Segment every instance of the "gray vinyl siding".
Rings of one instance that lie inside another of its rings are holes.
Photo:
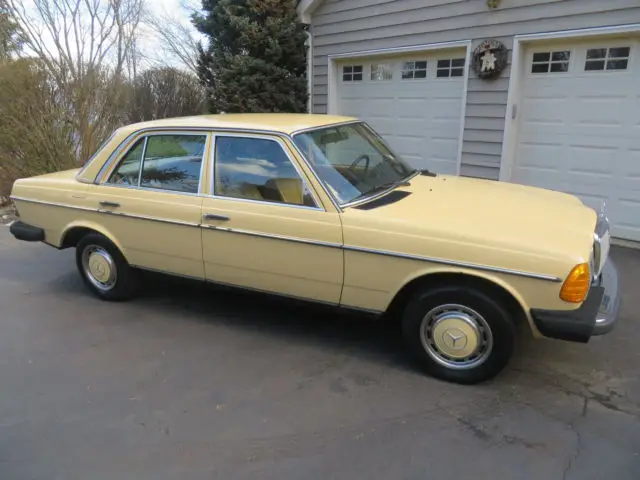
[[[502,0],[499,9],[489,10],[484,0],[325,0],[313,14],[311,28],[314,37],[313,108],[315,113],[327,113],[328,56],[360,51],[464,40],[471,40],[474,48],[483,40],[488,38],[500,40],[511,50],[514,35],[636,23],[640,22],[640,0]],[[489,81],[478,79],[472,70],[469,77],[463,141],[461,175],[494,179],[498,178],[507,103],[510,69],[510,64],[497,79]]]

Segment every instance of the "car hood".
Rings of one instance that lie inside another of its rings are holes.
[[[491,256],[496,264],[505,252],[529,256],[535,265],[535,257],[566,259],[569,254],[576,262],[589,260],[597,216],[595,211],[587,207],[575,196],[554,191],[510,183],[445,175],[429,176],[420,175],[410,181],[410,186],[396,188],[387,198],[344,210],[344,221],[348,231],[348,226],[412,237],[431,238],[430,247],[438,250],[438,241],[444,247],[468,245],[469,260],[484,263]],[[427,255],[432,252],[418,252]]]

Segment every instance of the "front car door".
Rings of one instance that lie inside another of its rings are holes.
[[[212,140],[213,150],[210,193],[203,201],[202,234],[205,275],[208,280],[333,304],[339,304],[343,281],[342,227],[338,212],[323,204],[317,191],[309,180],[286,140],[277,136],[239,133],[215,133]]]
[[[130,264],[146,269],[203,279],[202,240],[200,229],[203,177],[203,163],[209,149],[210,133],[194,131],[153,131],[140,134],[130,140],[128,148],[108,166],[98,185],[91,186],[87,191],[88,203],[93,202],[102,214],[99,221],[106,232],[116,241]]]

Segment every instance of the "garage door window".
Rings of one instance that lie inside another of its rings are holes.
[[[437,78],[460,77],[464,76],[464,72],[465,58],[458,58],[456,59],[452,59],[438,60],[437,65],[437,72],[436,74]]]
[[[385,63],[381,63],[377,64],[371,64],[371,81],[381,81],[392,80],[393,76],[393,69],[391,64]]]
[[[630,54],[630,47],[615,47],[611,48],[597,48],[587,50],[585,65],[585,71],[599,71],[622,70],[626,70],[628,66],[628,62]]]
[[[363,65],[350,65],[343,67],[343,82],[363,81]]]
[[[550,52],[542,52],[534,53],[531,69],[531,73],[535,74],[568,72],[569,70],[570,51],[552,51]]]
[[[417,79],[425,79],[427,75],[427,60],[418,60],[416,61],[410,61],[404,62],[402,72],[402,80]]]

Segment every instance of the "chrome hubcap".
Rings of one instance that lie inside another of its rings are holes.
[[[493,347],[493,339],[491,330],[485,319],[475,311],[465,306],[456,304],[448,304],[436,307],[426,314],[421,325],[421,338],[422,344],[429,356],[438,363],[446,367],[456,369],[467,369],[477,367],[487,359]]]
[[[117,273],[114,260],[106,250],[100,246],[90,245],[85,248],[82,255],[82,264],[84,272],[91,283],[97,288],[103,291],[111,290],[115,285],[117,278]]]

